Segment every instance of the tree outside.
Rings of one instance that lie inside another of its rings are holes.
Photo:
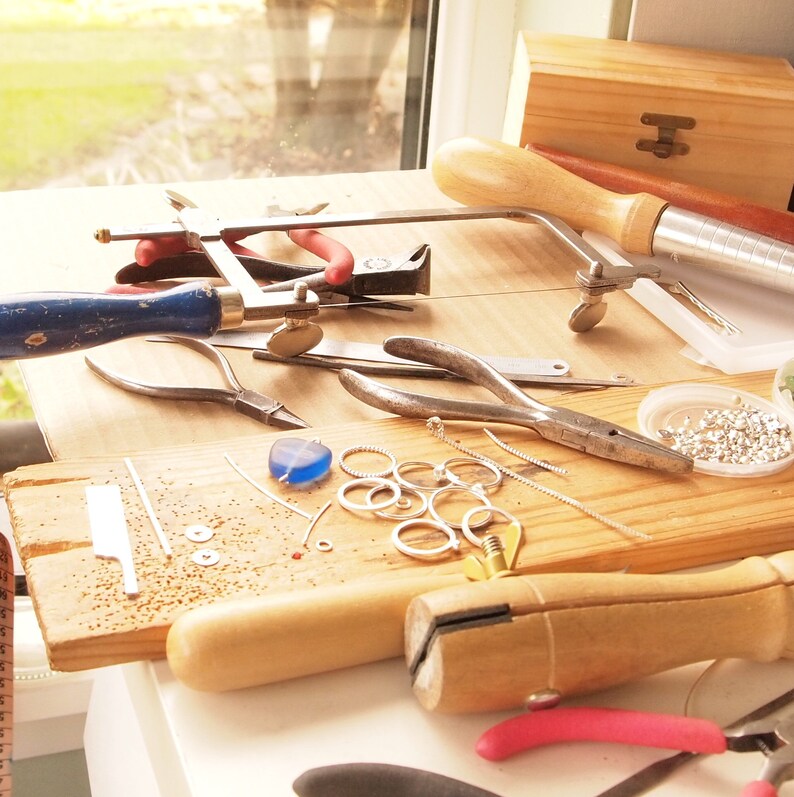
[[[5,123],[0,131],[0,189],[227,178],[399,168],[411,0],[338,0],[329,3],[310,0],[29,0],[25,3],[0,2],[0,105]]]

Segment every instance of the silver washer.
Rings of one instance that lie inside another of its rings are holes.
[[[194,563],[203,566],[212,566],[218,563],[220,559],[220,556],[218,552],[212,549],[201,549],[194,553],[191,558]]]
[[[188,526],[185,530],[184,535],[188,540],[197,543],[202,543],[211,539],[214,535],[214,531],[210,528],[204,525],[198,524]]]

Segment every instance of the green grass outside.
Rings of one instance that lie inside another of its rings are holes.
[[[203,5],[187,3],[170,17],[116,20],[101,14],[103,3],[97,1],[94,17],[79,16],[77,4],[68,0],[28,0],[24,3],[0,2],[0,160],[0,190],[35,187],[85,158],[104,156],[119,134],[132,133],[161,118],[167,110],[169,76],[186,73],[244,56],[239,27],[233,26],[191,26],[191,14]]]
[[[0,368],[0,420],[26,420],[33,419],[34,415],[24,385],[18,366],[14,363],[1,363]]]
[[[159,69],[162,76],[171,68],[163,62],[142,64],[138,63],[122,65],[58,65],[58,86],[35,80],[41,71],[52,66],[38,63],[0,67],[0,105],[4,110],[4,123],[0,128],[0,190],[31,185],[58,175],[61,165],[72,163],[83,153],[101,153],[121,130],[133,129],[158,118],[166,98],[166,90],[155,78],[154,70]],[[148,80],[123,83],[122,76],[133,74],[148,74]],[[85,79],[93,70],[102,78],[95,83]]]
[[[22,3],[0,2],[0,191],[29,186],[57,176],[64,167],[84,156],[101,154],[120,133],[131,132],[161,117],[168,96],[165,85],[167,75],[195,69],[196,53],[208,52],[194,32],[184,27],[185,18],[145,30],[99,18],[76,20],[75,3],[68,0],[28,0]],[[12,362],[0,363],[0,420],[21,420],[34,418],[18,365]]]

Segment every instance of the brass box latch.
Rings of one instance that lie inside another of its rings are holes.
[[[643,151],[652,152],[657,158],[667,158],[673,155],[686,155],[689,151],[689,145],[674,140],[677,129],[692,130],[695,126],[696,120],[692,117],[647,113],[643,113],[640,118],[642,124],[657,127],[658,133],[657,139],[639,139],[636,143],[636,149]]]

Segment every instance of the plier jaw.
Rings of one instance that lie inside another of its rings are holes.
[[[767,757],[756,783],[768,784],[775,790],[788,781],[794,779],[794,712],[776,722],[763,720],[747,724],[738,733],[727,735],[727,749],[736,752],[761,752]],[[762,797],[767,794],[775,794],[776,791],[763,790],[759,787],[753,794]]]

